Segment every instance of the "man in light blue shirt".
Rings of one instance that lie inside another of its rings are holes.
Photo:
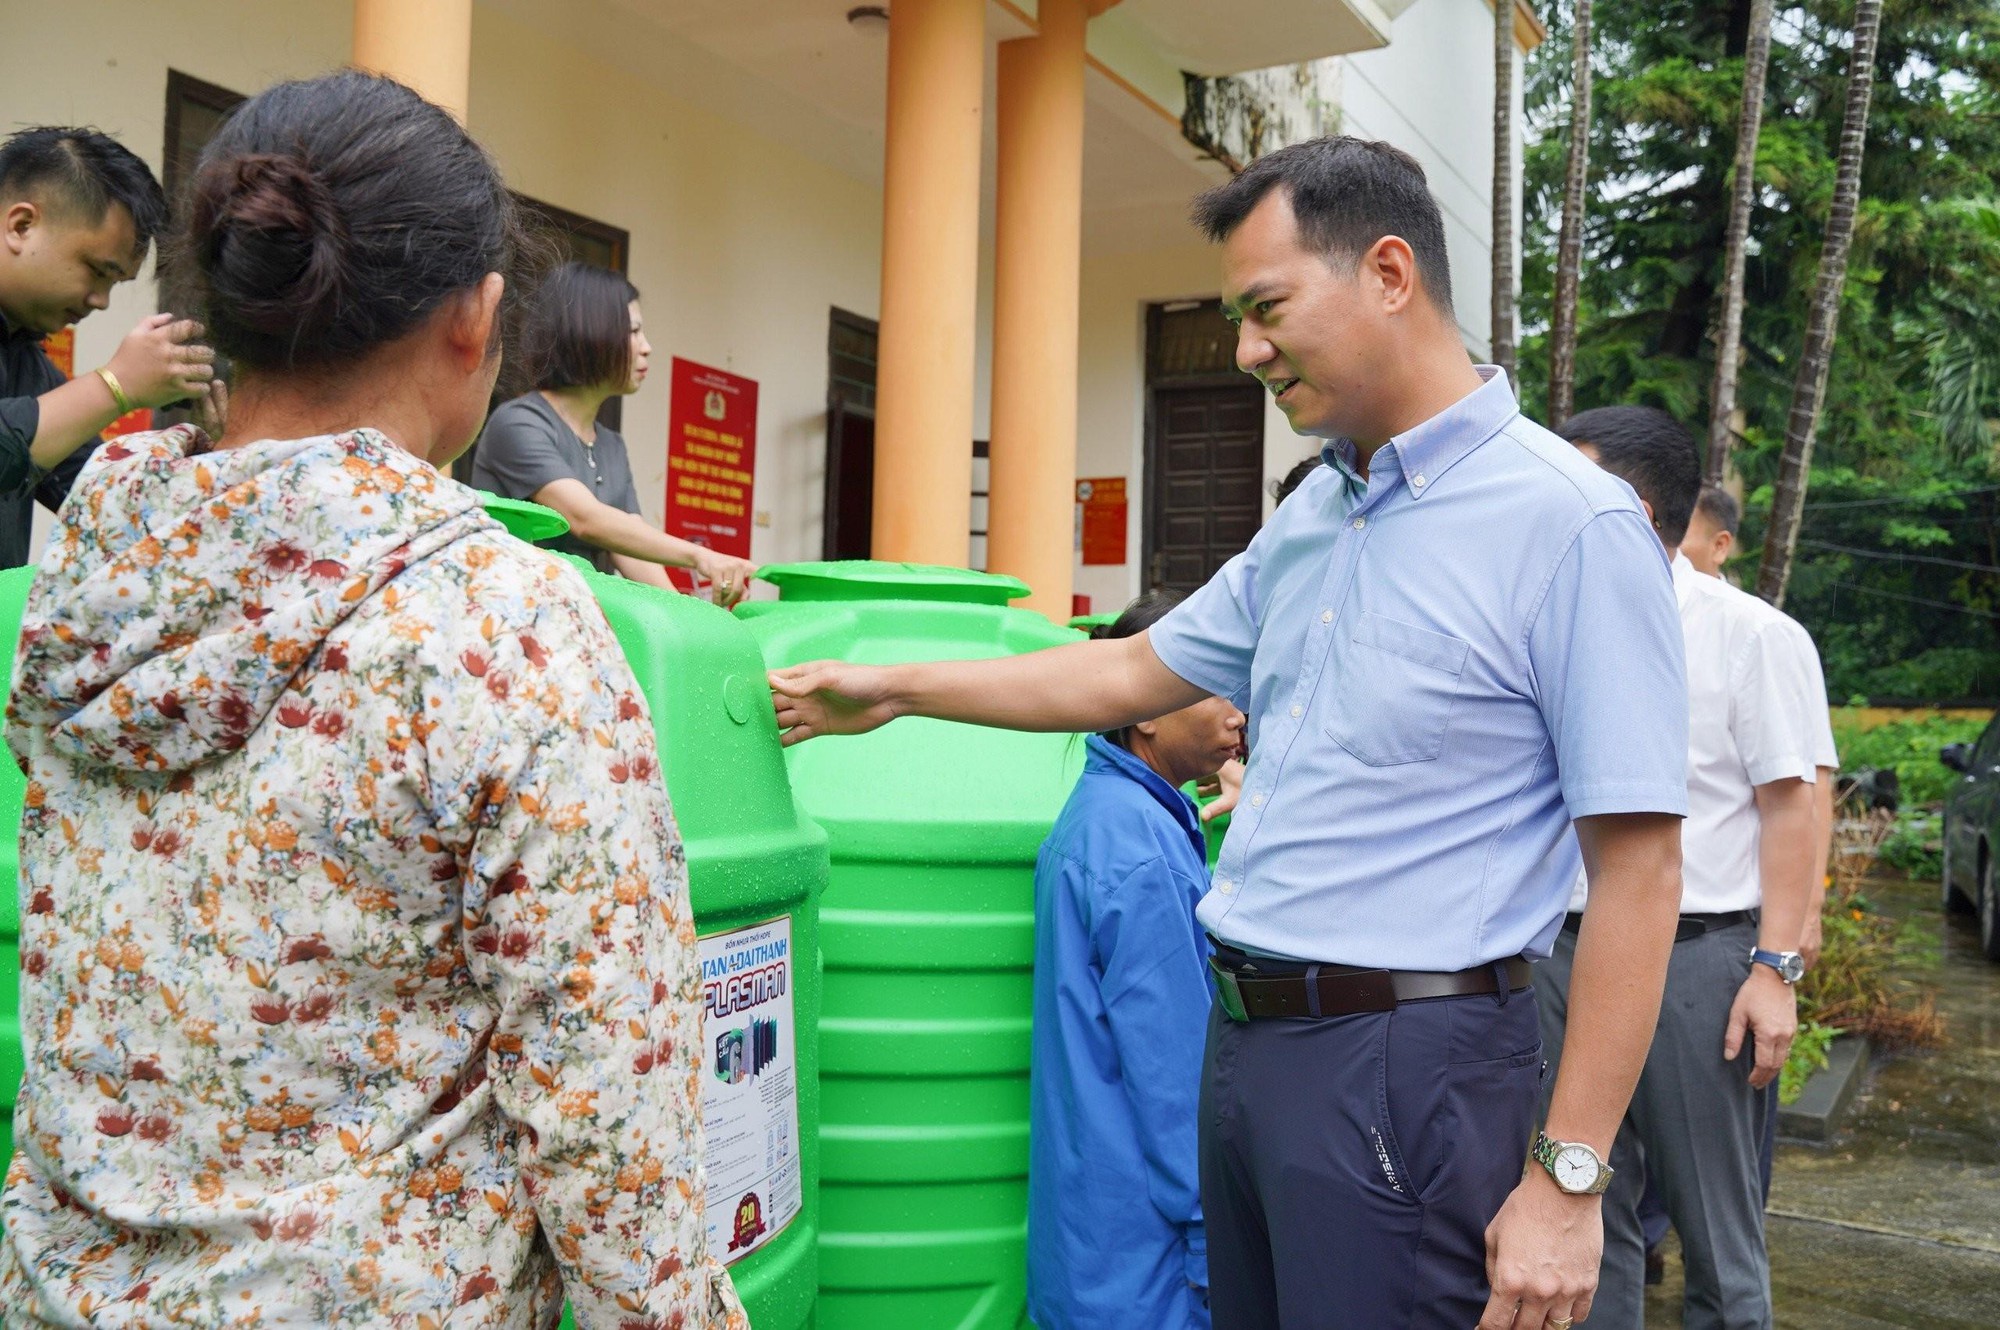
[[[1250,712],[1252,763],[1201,919],[1214,936],[1218,1014],[1211,1024],[1199,1127],[1213,1309],[1218,1326],[1563,1330],[1587,1316],[1601,1249],[1604,1163],[1651,1039],[1677,907],[1688,722],[1679,623],[1664,551],[1630,489],[1521,416],[1505,379],[1469,361],[1451,311],[1442,219],[1416,162],[1389,145],[1335,137],[1273,152],[1197,202],[1196,221],[1223,246],[1223,309],[1241,324],[1237,355],[1301,433],[1331,439],[1316,471],[1239,557],[1150,633],[1001,660],[872,668],[817,662],[771,676],[788,743],[916,713],[1022,729],[1103,731],[1221,694]],[[1578,868],[1579,847],[1592,890],[1574,967],[1566,1058],[1525,1178],[1542,1059],[1528,961],[1548,954]]]
[[[1599,627],[1635,618],[1629,598],[1656,593],[1672,611],[1671,581],[1659,541],[1628,491],[1520,413],[1503,377],[1483,366],[1478,389],[1380,448],[1361,476],[1353,443],[1341,439],[1254,542],[1149,635],[1154,652],[1175,675],[1232,700],[1251,717],[1252,764],[1199,919],[1212,934],[1250,952],[1392,969],[1459,969],[1518,954],[1548,955],[1578,867],[1567,851],[1572,819],[1627,811],[1634,800],[1681,804],[1685,781],[1663,775],[1679,712],[1632,694],[1672,681],[1669,670],[1648,659],[1664,629],[1643,617],[1616,635]]]

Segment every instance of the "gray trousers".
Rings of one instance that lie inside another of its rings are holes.
[[[1757,927],[1746,922],[1674,944],[1657,1034],[1609,1163],[1616,1173],[1604,1203],[1605,1248],[1599,1287],[1590,1317],[1591,1330],[1644,1330],[1644,1242],[1638,1210],[1648,1175],[1654,1180],[1682,1242],[1686,1287],[1683,1325],[1693,1330],[1770,1330],[1772,1313],[1758,1153],[1774,1098],[1748,1084],[1755,1057],[1748,1043],[1733,1063],[1722,1052],[1731,1005],[1749,973]],[[1536,975],[1544,1044],[1553,1071],[1562,1051],[1576,937],[1565,931]]]

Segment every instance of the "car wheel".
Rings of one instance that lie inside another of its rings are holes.
[[[1978,930],[1982,951],[1989,960],[2000,961],[2000,892],[1997,892],[1991,860],[1982,856],[1979,889]]]
[[[1952,843],[1951,817],[1947,813],[1942,820],[1942,849],[1941,896],[1943,912],[1949,915],[1970,915],[1976,911],[1976,903],[1972,897],[1956,885],[1951,847]]]

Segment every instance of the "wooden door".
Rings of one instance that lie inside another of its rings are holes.
[[[1252,383],[1154,388],[1147,493],[1147,586],[1187,594],[1204,583],[1230,558],[1243,550],[1258,530],[1262,516],[1263,442],[1264,415],[1262,390]]]
[[[874,420],[872,414],[836,400],[829,409],[823,544],[823,557],[830,560],[867,559],[871,557],[874,456]]]
[[[876,388],[879,330],[877,321],[834,307],[829,318],[826,466],[823,506],[823,558],[830,560],[871,558]]]

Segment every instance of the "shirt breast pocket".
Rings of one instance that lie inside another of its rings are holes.
[[[1362,612],[1344,637],[1334,644],[1336,695],[1331,699],[1326,734],[1359,760],[1375,767],[1435,760],[1441,753],[1471,646],[1463,640],[1370,612]]]

